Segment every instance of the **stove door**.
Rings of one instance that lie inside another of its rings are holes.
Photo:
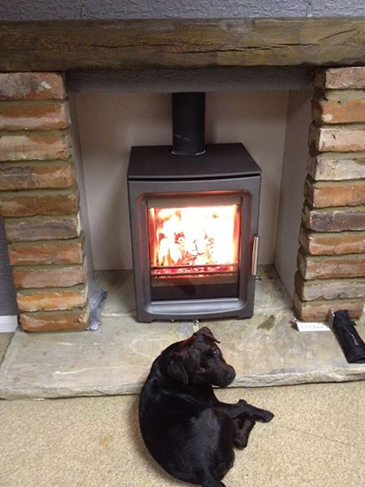
[[[130,220],[131,224],[137,319],[143,321],[181,319],[208,319],[234,316],[244,318],[253,315],[255,280],[252,264],[253,244],[258,231],[259,198],[260,192],[260,174],[248,177],[236,177],[200,180],[128,180]]]
[[[184,198],[180,196],[158,197],[147,200],[151,295],[152,301],[237,297],[239,292],[239,266],[240,244],[241,198],[237,196],[192,196]]]

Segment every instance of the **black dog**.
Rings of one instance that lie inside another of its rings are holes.
[[[212,385],[227,387],[235,377],[235,370],[224,361],[222,354],[216,343],[219,343],[208,328],[204,327],[188,339],[171,345],[154,361],[148,378],[142,389],[139,406],[139,418],[142,435],[148,449],[156,461],[170,474],[178,479],[205,487],[225,487],[221,480],[233,465],[234,461],[233,447],[244,448],[247,444],[249,434],[257,420],[267,422],[272,419],[273,414],[268,411],[256,408],[242,400],[235,404],[226,404],[219,401],[214,394]]]

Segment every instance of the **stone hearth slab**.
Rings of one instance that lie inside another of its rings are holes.
[[[187,337],[200,326],[208,325],[220,341],[226,360],[235,367],[237,375],[233,386],[252,387],[313,382],[358,380],[365,378],[365,365],[351,365],[347,363],[332,332],[298,332],[291,323],[293,316],[288,300],[273,271],[268,268],[262,272],[263,278],[258,287],[255,316],[248,320],[225,320],[201,322],[197,325],[188,322],[140,324],[131,315],[133,303],[129,298],[132,293],[129,288],[128,279],[124,280],[124,299],[118,299],[119,288],[117,273],[102,273],[99,280],[110,292],[104,310],[101,327],[95,332],[52,333],[28,334],[20,330],[16,332],[0,368],[0,397],[5,399],[28,398],[44,398],[138,393],[154,358],[170,343]],[[358,328],[361,335],[365,337],[365,324],[361,323]]]
[[[103,316],[113,317],[118,316],[127,316],[135,313],[135,308],[133,284],[133,275],[132,271],[97,271],[95,277],[98,283],[108,291],[108,298],[103,309]],[[284,287],[280,281],[275,271],[271,265],[260,265],[258,274],[262,280],[256,282],[255,303],[255,313],[266,312],[273,312],[278,310],[291,309],[292,305],[291,301]]]

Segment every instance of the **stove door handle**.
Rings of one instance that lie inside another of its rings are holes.
[[[251,272],[253,276],[256,276],[257,274],[258,261],[259,243],[259,236],[255,235],[254,234],[252,250],[251,268]]]

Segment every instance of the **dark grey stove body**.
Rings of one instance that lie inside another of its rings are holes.
[[[173,155],[170,146],[132,147],[128,172],[128,185],[137,317],[137,321],[213,319],[228,317],[248,318],[253,315],[261,171],[242,144],[215,144],[206,146],[206,151],[199,155]]]

